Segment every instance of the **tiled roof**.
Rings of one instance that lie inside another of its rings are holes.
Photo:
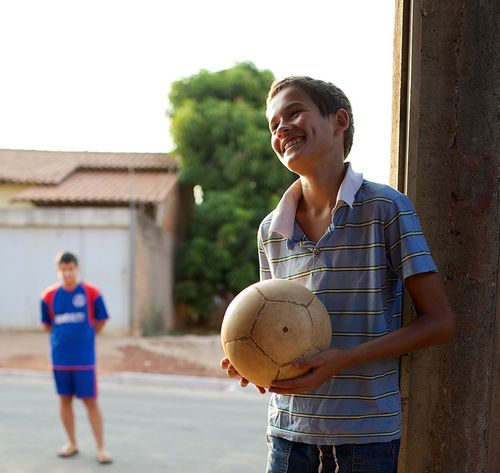
[[[97,171],[77,171],[59,184],[54,186],[40,185],[31,187],[17,194],[13,200],[18,201],[30,201],[36,204],[45,205],[122,205],[127,204],[132,200],[139,203],[160,203],[166,198],[170,190],[177,180],[177,175],[171,173],[135,172],[131,173],[120,171],[109,172]]]
[[[0,182],[44,184],[59,184],[74,171],[86,169],[124,171],[131,168],[137,171],[147,171],[154,172],[158,171],[175,172],[177,168],[175,159],[164,153],[113,153],[36,151],[0,149]]]

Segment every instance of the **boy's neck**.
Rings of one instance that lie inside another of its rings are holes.
[[[77,280],[76,282],[69,284],[63,282],[62,286],[64,290],[68,291],[69,292],[73,291],[78,286],[79,282]]]
[[[320,215],[326,212],[330,213],[336,205],[337,197],[338,193],[347,169],[347,165],[343,162],[332,164],[326,169],[320,169],[313,175],[305,176],[301,176],[301,180],[303,196],[300,204],[303,210],[310,212],[316,215]]]

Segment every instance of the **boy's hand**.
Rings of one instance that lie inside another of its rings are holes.
[[[235,378],[240,377],[240,386],[245,387],[249,384],[249,381],[241,376],[231,364],[227,358],[223,358],[220,363],[220,367],[225,370],[226,370],[227,374],[227,376],[231,378]],[[256,387],[262,395],[266,392],[265,388],[258,386],[256,386]]]
[[[343,368],[341,361],[341,356],[342,350],[328,349],[310,357],[298,359],[293,362],[293,366],[297,368],[309,368],[309,372],[304,375],[292,379],[279,381],[277,380],[273,381],[272,385],[269,389],[270,392],[281,394],[298,394],[317,389],[327,380]]]
[[[106,322],[105,320],[100,320],[95,322],[95,330],[96,334],[99,334],[102,330],[103,329]]]

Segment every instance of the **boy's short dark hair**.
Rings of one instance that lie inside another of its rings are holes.
[[[57,265],[59,265],[63,263],[74,263],[77,267],[78,265],[78,260],[77,258],[73,253],[60,251],[55,258]]]
[[[321,114],[325,116],[335,113],[341,108],[347,111],[349,118],[349,127],[344,133],[344,158],[347,157],[351,149],[353,141],[354,127],[352,108],[349,100],[342,90],[332,83],[319,80],[304,76],[289,76],[289,77],[273,82],[267,97],[267,104],[282,90],[289,87],[295,87],[300,89],[306,93],[319,109]]]

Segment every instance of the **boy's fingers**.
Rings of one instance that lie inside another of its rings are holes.
[[[239,383],[241,387],[247,387],[249,383],[249,381],[241,376],[231,364],[227,358],[223,358],[220,363],[221,368],[226,370],[227,372],[228,377],[240,377],[240,379]],[[260,393],[264,394],[266,392],[265,388],[258,386],[256,386]]]
[[[220,363],[221,368],[226,370],[227,374],[227,376],[232,378],[240,376],[238,372],[236,370],[231,364],[227,358],[223,358]]]
[[[321,361],[321,357],[322,353],[319,353],[314,355],[297,359],[293,361],[293,367],[299,369],[308,368],[312,368],[316,366]]]

